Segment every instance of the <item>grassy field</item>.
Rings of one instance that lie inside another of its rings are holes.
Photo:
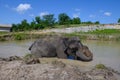
[[[96,25],[94,24],[72,24],[68,25],[56,25],[53,27],[58,28],[66,28],[71,27],[75,27],[88,26],[104,26],[101,24]]]
[[[86,32],[76,32],[68,34],[64,34],[62,35],[69,36],[79,36],[81,40],[82,39],[96,40],[113,40],[120,41],[120,30],[118,29],[105,29],[103,30],[98,30]]]
[[[80,32],[66,33],[60,33],[62,34],[58,33],[60,34],[51,32],[47,33],[49,32],[34,31],[19,32],[0,32],[0,41],[13,40],[20,40],[31,39],[43,37],[48,36],[61,35],[69,37],[73,36],[77,36],[81,38],[79,39],[87,39],[92,40],[90,39],[95,40],[118,40],[116,41],[120,40],[120,30],[118,29],[103,29],[105,30],[100,30],[85,32]]]
[[[103,30],[99,30],[88,32],[90,34],[100,34],[104,35],[104,34],[108,35],[119,34],[120,34],[120,29],[105,29]]]

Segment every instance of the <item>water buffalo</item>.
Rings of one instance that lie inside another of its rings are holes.
[[[40,39],[35,41],[29,48],[29,49],[31,52],[31,54],[35,55],[37,57],[56,57],[66,59],[69,57],[67,56],[72,56],[75,58],[73,59],[87,61],[91,61],[93,57],[93,55],[88,48],[88,47],[83,45],[78,37],[65,38],[61,37],[48,37],[46,38]]]

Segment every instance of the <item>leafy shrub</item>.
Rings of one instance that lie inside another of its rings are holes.
[[[21,33],[18,34],[14,34],[15,41],[16,40],[24,40],[26,38],[25,34],[19,34]]]

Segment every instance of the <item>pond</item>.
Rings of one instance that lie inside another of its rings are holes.
[[[94,57],[93,56],[93,61],[89,62],[91,63],[91,65],[103,63],[102,64],[108,65],[106,66],[111,67],[115,69],[120,72],[120,42],[112,41],[97,41],[93,40],[95,41],[90,40],[88,41],[83,41],[83,43],[87,45],[93,53]]]
[[[101,63],[107,65],[109,67],[111,67],[120,72],[120,42],[110,41],[98,41],[92,40],[88,40],[86,41],[82,41],[82,43],[88,46],[93,53],[94,57],[93,61],[87,63],[83,62],[89,66],[94,66],[95,64],[99,64]],[[23,41],[10,41],[0,42],[0,57],[7,57],[16,55],[19,56],[24,56],[26,54],[31,52],[28,50],[29,46],[33,43],[34,40],[25,40]]]

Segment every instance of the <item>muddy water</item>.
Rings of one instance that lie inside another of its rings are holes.
[[[102,64],[100,63],[107,65],[109,67],[111,67],[115,69],[120,72],[120,42],[106,41],[92,41],[88,40],[90,41],[83,41],[83,43],[87,45],[93,53],[94,57],[93,61],[89,62],[92,63],[89,65]]]
[[[6,41],[4,42],[0,42],[0,57],[7,57],[16,55],[19,56],[23,56],[28,53],[30,53],[28,49],[30,45],[31,45],[33,41]]]
[[[120,72],[120,42],[104,41],[92,41],[88,40],[90,41],[82,41],[83,43],[84,44],[88,46],[93,53],[94,57],[93,61],[92,61],[88,63],[84,63],[87,64],[89,66],[95,66],[93,65],[101,63],[113,68],[118,71]],[[7,57],[16,55],[19,56],[23,56],[28,53],[30,53],[28,49],[29,47],[33,42],[33,40],[28,40],[30,41],[26,40],[28,41],[10,41],[0,42],[0,57]]]

